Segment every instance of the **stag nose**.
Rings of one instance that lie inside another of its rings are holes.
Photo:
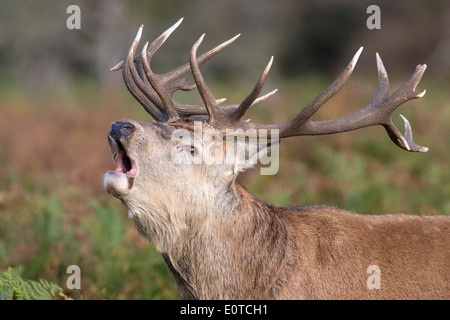
[[[114,139],[119,139],[125,137],[129,135],[135,131],[135,128],[131,123],[122,121],[115,121],[117,122],[113,122],[111,127],[110,136]]]

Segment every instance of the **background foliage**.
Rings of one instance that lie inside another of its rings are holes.
[[[62,289],[57,285],[42,279],[38,281],[23,279],[21,275],[22,273],[22,269],[20,266],[15,268],[10,267],[0,275],[0,300],[51,300],[58,295],[67,298],[62,292]]]
[[[240,176],[240,180],[255,194],[268,202],[281,206],[327,204],[366,214],[402,212],[427,215],[450,214],[450,177],[448,166],[450,104],[448,93],[450,77],[450,7],[447,1],[304,1],[238,0],[220,1],[57,1],[1,1],[0,14],[0,271],[5,272],[9,266],[23,266],[21,277],[34,280],[45,279],[63,289],[63,294],[75,299],[177,299],[178,295],[170,275],[159,254],[144,240],[139,237],[120,202],[104,192],[102,185],[103,173],[114,167],[106,140],[111,122],[123,118],[150,119],[124,88],[120,74],[110,72],[109,68],[122,59],[139,25],[145,23],[143,39],[151,40],[180,18],[186,18],[153,61],[156,72],[163,72],[186,62],[190,48],[201,33],[207,32],[200,51],[204,51],[238,33],[243,33],[238,41],[201,68],[217,98],[227,97],[228,101],[239,102],[247,95],[271,55],[276,59],[264,92],[279,88],[278,95],[249,113],[253,121],[277,123],[290,119],[317,94],[327,87],[361,45],[365,48],[354,74],[345,88],[316,115],[316,119],[327,119],[353,112],[368,102],[377,84],[375,52],[380,53],[391,79],[391,93],[410,77],[417,63],[427,63],[428,68],[418,90],[427,89],[426,97],[403,105],[393,118],[400,127],[398,112],[404,114],[412,124],[417,143],[429,147],[430,151],[424,154],[407,153],[393,145],[382,128],[370,128],[334,136],[291,138],[280,143],[280,170],[276,176],[260,176],[258,170],[252,170]],[[81,266],[81,290],[68,290],[65,285],[67,265]],[[378,4],[381,9],[381,30],[368,30],[366,9],[369,4]],[[81,7],[81,30],[68,30],[66,9],[72,3]],[[198,95],[182,93],[175,97],[182,102],[198,101]]]

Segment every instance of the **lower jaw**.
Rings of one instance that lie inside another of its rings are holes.
[[[116,197],[119,198],[128,193],[132,189],[134,182],[135,176],[128,173],[117,171],[108,171],[105,176],[104,181],[104,186],[107,192]]]
[[[120,175],[118,176],[123,175],[127,177],[127,178],[131,178],[134,179],[135,175],[128,172],[116,171],[112,171],[108,170],[107,174]]]

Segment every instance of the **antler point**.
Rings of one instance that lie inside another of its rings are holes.
[[[418,99],[419,98],[423,97],[426,93],[426,90],[423,90],[421,93],[417,94]]]
[[[138,30],[139,37],[139,39],[141,35],[143,30],[144,26],[142,23]]]
[[[121,61],[111,68],[110,67],[110,71],[116,71],[122,69],[124,61],[123,60]]]
[[[144,25],[141,25],[139,28],[135,38],[133,42],[133,43],[132,47],[137,44],[140,40],[141,38]]]
[[[355,54],[351,61],[353,67],[355,66],[363,50],[363,49],[362,45],[357,52]]]

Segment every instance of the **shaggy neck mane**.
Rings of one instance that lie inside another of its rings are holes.
[[[177,233],[171,231],[154,230],[154,232],[175,236],[171,244],[164,248],[158,248],[167,264],[175,280],[181,299],[197,299],[208,298],[224,299],[238,296],[252,298],[266,298],[274,295],[283,281],[284,277],[280,277],[281,265],[286,265],[286,254],[289,243],[286,229],[277,212],[278,208],[270,206],[254,197],[249,191],[238,182],[234,182],[233,186],[229,188],[226,195],[217,196],[214,204],[208,207],[213,211],[215,206],[216,210],[211,212],[198,212],[205,207],[192,206],[188,205],[191,209],[184,214],[186,227],[182,231]],[[139,231],[149,223],[134,219]],[[171,227],[170,223],[164,227]],[[225,212],[224,206],[228,208]],[[214,267],[218,265],[222,268]]]

